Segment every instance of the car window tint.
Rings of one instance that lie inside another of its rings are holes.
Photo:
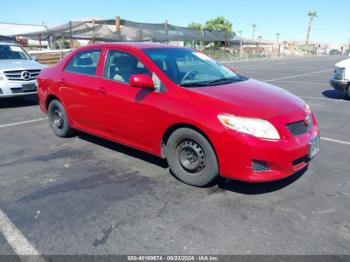
[[[65,70],[70,72],[88,75],[96,75],[96,72],[99,59],[100,58],[101,50],[90,50],[88,51],[84,51],[77,54],[69,63],[65,69]]]
[[[128,53],[115,50],[110,50],[107,57],[105,66],[104,75],[105,78],[124,83],[128,84],[130,79],[131,75],[136,74],[147,74],[151,76],[153,75],[147,69],[142,62],[132,55]]]

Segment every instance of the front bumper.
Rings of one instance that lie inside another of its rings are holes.
[[[253,182],[266,182],[278,180],[285,178],[307,167],[310,161],[309,154],[309,144],[312,139],[319,135],[319,129],[314,114],[313,117],[313,124],[306,133],[298,136],[293,136],[282,123],[290,123],[298,119],[305,119],[293,114],[289,116],[284,116],[282,120],[277,117],[271,121],[279,131],[281,139],[277,141],[271,141],[256,138],[252,136],[246,135],[230,130],[226,130],[222,135],[219,144],[216,149],[219,161],[219,167],[221,176],[242,181]],[[256,170],[253,165],[254,161],[262,162],[267,164],[269,170]]]
[[[346,91],[348,86],[349,86],[349,84],[348,80],[343,80],[335,79],[333,75],[330,80],[330,83],[333,88],[337,90],[344,91]]]
[[[36,94],[37,94],[37,82],[36,80],[33,80],[29,81],[6,81],[0,82],[0,98],[31,95]]]

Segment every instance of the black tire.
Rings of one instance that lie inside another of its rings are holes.
[[[48,110],[48,119],[49,117],[50,126],[54,133],[59,137],[69,137],[73,135],[74,134],[74,130],[70,127],[67,115],[65,110],[64,107],[60,101],[56,100],[52,100],[49,105]]]
[[[166,157],[171,171],[178,179],[187,184],[201,187],[209,184],[215,180],[218,176],[218,164],[216,155],[211,145],[203,135],[192,129],[188,128],[179,128],[172,133],[167,142],[166,147]]]
[[[346,91],[347,95],[347,97],[350,101],[350,84],[349,84]]]

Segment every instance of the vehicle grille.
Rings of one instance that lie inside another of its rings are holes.
[[[6,77],[9,81],[30,81],[36,79],[38,75],[39,75],[41,70],[15,70],[11,71],[5,71],[4,73]],[[30,73],[26,75],[29,77],[25,78],[23,77],[23,72],[27,72]]]
[[[269,171],[269,168],[266,162],[265,161],[257,160],[253,160],[252,163],[252,167],[253,171],[258,172],[262,172]]]
[[[304,120],[296,122],[289,124],[286,125],[286,126],[291,133],[295,136],[298,136],[306,133],[307,132],[309,127],[306,125]]]

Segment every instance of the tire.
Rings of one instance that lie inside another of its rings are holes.
[[[347,98],[350,99],[350,83],[347,88],[346,95],[347,93]]]
[[[65,110],[64,107],[60,101],[56,100],[52,100],[49,105],[48,110],[48,116],[51,129],[52,129],[56,136],[61,137],[69,137],[73,135],[74,134],[74,130],[70,127],[67,115]]]
[[[188,128],[179,128],[172,133],[167,142],[166,147],[166,157],[171,171],[173,175],[183,182],[190,185],[202,187],[207,185],[214,181],[218,176],[218,164],[216,155],[210,143],[203,135],[192,129]]]

